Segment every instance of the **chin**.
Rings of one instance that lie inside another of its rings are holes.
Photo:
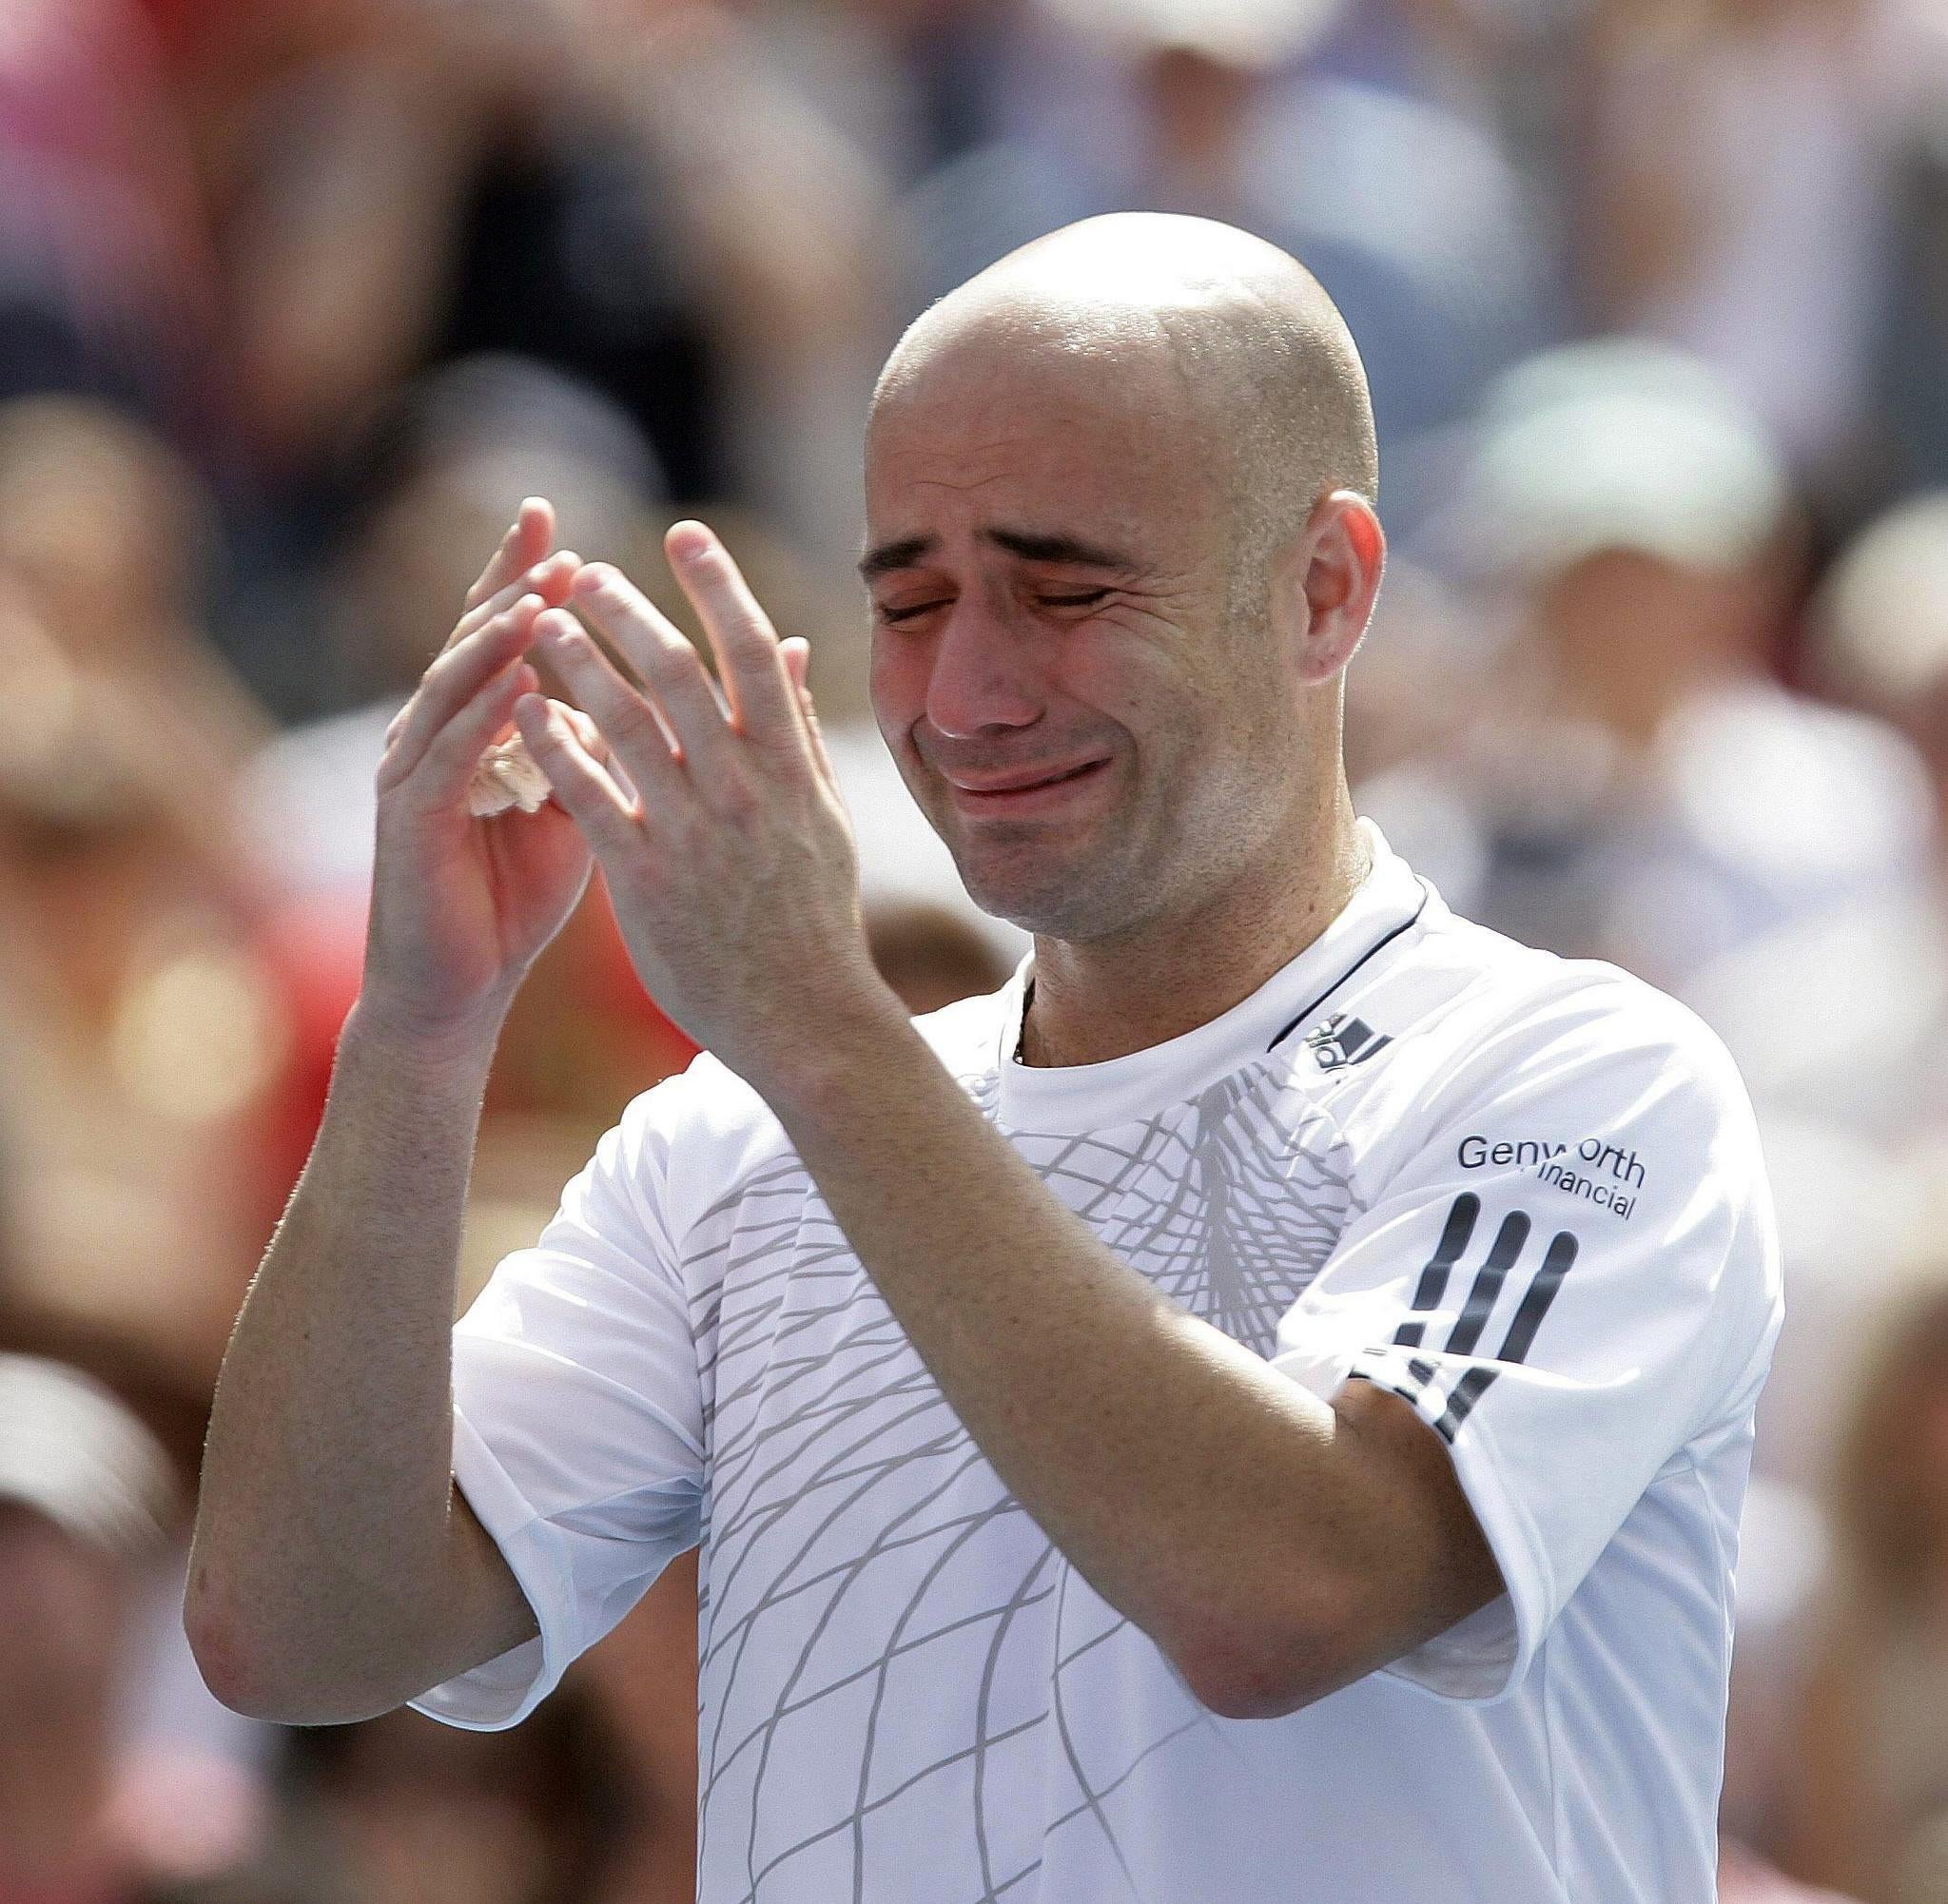
[[[1074,909],[1074,892],[1057,876],[1022,877],[1018,868],[1013,875],[998,870],[984,871],[962,861],[958,869],[971,900],[983,912],[1030,932],[1061,936],[1065,915]]]
[[[1137,922],[1139,911],[1126,895],[1112,896],[1081,884],[1071,869],[1057,867],[1037,868],[1032,877],[1023,877],[1023,868],[1011,877],[998,869],[985,877],[963,864],[962,877],[971,899],[981,910],[1033,935],[1075,942],[1111,938]]]

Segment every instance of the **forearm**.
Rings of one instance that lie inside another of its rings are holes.
[[[421,1688],[390,1684],[399,1664],[437,1632],[457,1575],[451,1564],[451,1341],[460,1227],[492,1035],[432,1050],[387,1039],[355,1008],[342,1038],[324,1121],[305,1171],[245,1300],[223,1365],[207,1441],[190,1573],[187,1619],[206,1673],[236,1703],[315,1702],[321,1697],[382,1706]]]
[[[836,1038],[798,1086],[766,1091],[867,1269],[984,1454],[1039,1525],[1104,1598],[1150,1634],[1191,1675],[1235,1642],[1241,1657],[1261,1659],[1340,1624],[1344,1598],[1373,1558],[1358,1495],[1369,1485],[1355,1424],[1271,1370],[1248,1349],[1173,1304],[1062,1206],[947,1076],[909,1026]]]

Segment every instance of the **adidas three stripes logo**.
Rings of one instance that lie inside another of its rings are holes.
[[[1509,1277],[1524,1254],[1532,1225],[1528,1214],[1516,1210],[1505,1215],[1442,1349],[1449,1354],[1472,1355]],[[1567,1231],[1553,1236],[1521,1298],[1494,1361],[1522,1364],[1578,1252],[1578,1238]],[[1412,1306],[1421,1316],[1441,1307],[1451,1276],[1473,1237],[1481,1209],[1479,1196],[1463,1193],[1451,1205],[1433,1254],[1422,1268]],[[1494,1367],[1476,1367],[1467,1371],[1456,1384],[1434,1428],[1451,1444],[1463,1421],[1497,1377]],[[1412,1318],[1400,1324],[1393,1338],[1396,1347],[1426,1347],[1426,1321]],[[1434,1365],[1417,1356],[1409,1362],[1409,1370],[1423,1392],[1436,1379]]]

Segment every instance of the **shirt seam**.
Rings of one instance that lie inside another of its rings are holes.
[[[1561,1691],[1559,1677],[1554,1669],[1553,1622],[1550,1632],[1538,1643],[1535,1664],[1542,1672],[1542,1707],[1545,1758],[1549,1797],[1550,1859],[1558,1882],[1567,1897],[1573,1894],[1570,1873],[1566,1869],[1564,1846],[1568,1840],[1566,1794],[1559,1768],[1566,1742],[1561,1737],[1560,1700]]]

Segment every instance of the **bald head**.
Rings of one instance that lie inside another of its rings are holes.
[[[867,539],[861,569],[873,596],[873,710],[904,778],[950,850],[977,903],[1051,939],[1125,942],[1167,920],[1202,919],[1254,892],[1276,917],[1295,868],[1352,848],[1339,744],[1344,668],[1365,629],[1384,565],[1385,540],[1371,504],[1376,471],[1370,403],[1357,353],[1331,301],[1292,258],[1233,228],[1200,220],[1145,215],[1093,219],[1014,253],[935,306],[909,329],[883,374],[868,427],[865,473]]]
[[[1320,496],[1342,488],[1374,500],[1379,476],[1371,400],[1357,349],[1340,315],[1316,280],[1287,253],[1234,227],[1206,219],[1149,213],[1107,215],[1075,223],[1015,251],[935,304],[909,328],[888,359],[873,398],[874,418],[948,379],[1045,379],[1101,389],[1106,400],[1147,402],[1188,420],[1227,492],[1238,565],[1259,570],[1287,537],[1301,529]]]

